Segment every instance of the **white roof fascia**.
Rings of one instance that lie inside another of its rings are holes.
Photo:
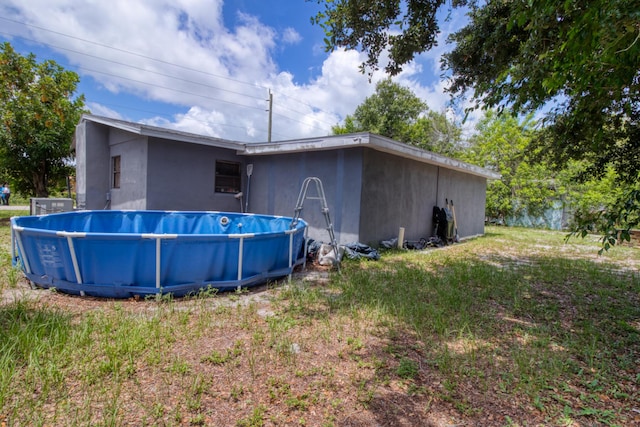
[[[244,150],[245,144],[238,142],[184,132],[174,130],[165,128],[146,125],[138,123],[130,122],[99,116],[84,114],[81,121],[90,121],[119,129],[127,132],[145,136],[198,144],[236,150]]]
[[[292,153],[310,151],[317,151],[330,150],[338,148],[351,148],[360,145],[368,145],[370,134],[366,133],[357,134],[339,135],[323,137],[284,141],[260,143],[249,143],[245,145],[245,151],[239,154],[252,155],[268,155],[286,153]]]
[[[500,174],[484,168],[424,150],[414,146],[368,132],[274,142],[254,143],[244,143],[200,135],[99,116],[87,114],[82,116],[81,121],[90,121],[119,129],[128,132],[140,135],[236,150],[238,155],[274,155],[279,154],[329,150],[362,146],[417,161],[471,174],[489,179],[501,179]]]
[[[369,133],[359,133],[355,134],[336,135],[320,138],[314,138],[267,143],[256,143],[246,144],[244,152],[238,154],[251,155],[268,155],[299,152],[328,150],[340,148],[351,148],[359,146],[366,146],[372,149],[425,163],[463,172],[490,179],[500,179],[501,175],[490,170],[431,152],[392,139]]]
[[[485,168],[418,148],[414,146],[377,135],[372,135],[371,142],[372,147],[378,150],[415,160],[439,166],[450,169],[468,173],[490,179],[501,179],[500,174]]]

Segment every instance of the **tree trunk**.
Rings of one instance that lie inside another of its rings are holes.
[[[46,176],[44,171],[39,171],[35,172],[34,171],[33,180],[35,196],[40,198],[45,198],[49,196],[49,195],[46,183]]]

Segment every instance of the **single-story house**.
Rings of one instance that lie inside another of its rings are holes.
[[[432,212],[434,206],[445,206],[445,199],[454,200],[459,237],[463,238],[484,234],[484,227],[487,180],[500,178],[498,174],[480,167],[436,154],[371,133],[362,133],[263,143],[243,143],[92,115],[84,115],[78,124],[75,137],[77,205],[78,209],[242,211],[272,215],[293,216],[303,181],[309,177],[318,177],[322,183],[337,243],[359,242],[375,246],[381,241],[397,237],[401,226],[405,229],[405,240],[417,240],[433,236]],[[325,242],[329,241],[320,201],[308,197],[304,202],[301,216],[309,225],[309,237]],[[310,184],[307,197],[316,196],[315,187]]]

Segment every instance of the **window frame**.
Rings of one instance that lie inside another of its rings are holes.
[[[116,155],[111,157],[111,188],[116,189],[120,188],[121,182],[121,165],[122,163],[120,155]]]
[[[242,184],[241,162],[237,162],[228,160],[215,160],[214,192],[220,194],[236,194],[241,192]]]

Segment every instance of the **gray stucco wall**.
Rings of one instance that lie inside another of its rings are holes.
[[[486,178],[442,168],[440,168],[439,173],[438,198],[438,205],[443,207],[446,198],[453,200],[454,204],[458,228],[458,233],[461,238],[480,235],[484,234],[484,225],[487,181]]]
[[[431,216],[436,199],[438,167],[372,150],[368,150],[365,156],[363,176],[363,192],[361,216],[360,237],[363,242],[377,247],[380,240],[390,239],[398,236],[399,228],[405,227],[405,240],[415,240],[432,235]]]
[[[76,204],[79,209],[105,209],[107,194],[109,190],[109,161],[105,163],[104,158],[109,159],[109,128],[89,122],[81,122],[76,128]]]
[[[455,201],[459,237],[484,234],[484,209],[486,201],[486,178],[437,166],[360,146],[316,151],[289,153],[272,152],[263,156],[242,156],[232,149],[144,136],[85,120],[76,128],[77,188],[78,207],[86,209],[135,209],[239,211],[249,196],[249,212],[263,214],[293,216],[302,182],[308,177],[318,177],[322,181],[334,230],[339,243],[360,242],[376,246],[381,240],[397,237],[399,227],[405,227],[405,239],[414,240],[433,235],[432,215],[433,205],[443,206],[446,198]],[[243,203],[231,194],[215,193],[215,160],[235,161],[241,164]],[[301,217],[309,223],[309,237],[322,241],[328,241],[325,218],[318,200],[306,199]],[[111,156],[121,155],[121,189],[110,189]],[[246,164],[254,164],[249,189],[246,171]],[[308,197],[317,196],[314,184],[309,187]],[[107,194],[112,199],[108,205]]]
[[[239,200],[235,198],[233,194],[215,192],[215,170],[216,160],[226,160],[236,162],[242,162],[244,158],[239,158],[234,150],[219,148],[160,139],[151,138],[149,142],[147,202],[147,208],[157,210],[203,210],[239,212],[241,208]],[[246,179],[244,166],[240,165],[243,178],[243,186]]]
[[[444,207],[447,199],[454,200],[460,238],[484,234],[484,214],[486,191],[486,178],[479,177],[375,151],[369,149],[365,156],[363,176],[363,193],[360,226],[360,238],[363,243],[377,246],[380,240],[398,237],[400,227],[405,228],[405,240],[417,240],[434,235],[432,218],[434,206]]]
[[[110,209],[142,210],[148,209],[146,195],[147,190],[148,144],[147,137],[133,134],[116,129],[112,129],[110,140],[110,156],[106,161],[110,165],[111,157],[117,156],[121,156],[121,165],[120,188],[111,188],[110,191],[111,202]]]
[[[254,165],[249,194],[249,211],[264,214],[290,216],[294,215],[297,200],[304,180],[308,177],[317,177],[321,180],[336,238],[339,243],[358,241],[360,214],[362,155],[362,148],[349,149],[273,155],[262,157],[254,157],[245,161]],[[329,239],[324,215],[322,214],[320,200],[306,199],[303,204],[302,218],[309,224],[309,237],[327,243]],[[315,184],[310,184],[306,197],[313,197],[317,195]]]

